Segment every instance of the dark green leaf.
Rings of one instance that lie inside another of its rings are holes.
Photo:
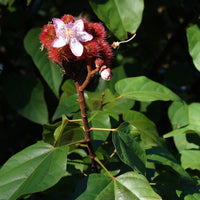
[[[132,1],[126,0],[120,1],[122,0],[111,0],[107,1],[103,0],[89,0],[90,4],[92,8],[95,13],[107,26],[115,35],[118,39],[122,40],[126,38],[127,38],[127,32],[136,32],[136,31],[140,24],[141,23],[144,4],[143,0],[136,0]]]
[[[116,149],[117,153],[122,161],[134,169],[144,174],[146,169],[145,167],[146,163],[146,155],[145,150],[143,146],[141,141],[140,134],[134,126],[127,123],[123,123],[117,130],[117,132],[113,132],[113,142]]]
[[[72,95],[68,97],[67,97],[65,93],[63,92],[60,99],[58,107],[57,107],[55,112],[53,116],[53,120],[54,120],[62,116],[63,114],[68,115],[79,110],[80,108],[79,103],[77,99],[78,99],[77,94]]]
[[[58,66],[50,61],[46,55],[45,56],[43,52],[41,52],[40,47],[39,35],[41,31],[41,29],[37,28],[33,28],[35,29],[31,29],[27,34],[24,40],[24,45],[26,50],[31,56],[36,66],[47,83],[57,97],[58,98],[60,85],[62,81],[62,73]]]
[[[7,99],[9,104],[20,114],[26,118],[34,122],[41,124],[47,123],[48,121],[48,112],[46,104],[44,97],[44,91],[43,86],[39,79],[36,79],[28,75],[22,76],[9,74],[11,76],[7,77],[6,82],[4,80],[4,93]]]
[[[162,147],[152,147],[152,148],[147,150],[147,158],[149,162],[157,163],[159,164],[166,165],[170,167],[180,175],[184,178],[191,180],[191,177],[189,175],[182,167],[177,161],[174,157],[166,148]]]
[[[69,122],[67,118],[63,115],[62,118],[62,124],[55,130],[54,134],[55,142],[55,146],[60,146],[76,142],[84,139],[84,132],[82,128],[81,129],[80,124],[73,122]]]
[[[66,169],[66,162],[68,147],[64,146],[56,148],[46,143],[42,142],[37,143],[28,147],[10,158],[3,166],[0,170],[0,191],[1,199],[14,200],[23,195],[37,192],[42,191],[52,186],[58,182],[62,177],[65,173]]]
[[[171,100],[174,101],[179,101],[180,99],[178,96],[169,89],[162,85],[147,78],[143,76],[141,76],[139,77],[129,78],[123,79],[119,81],[115,84],[115,88],[118,93],[123,97],[135,100],[148,102],[150,101],[154,101],[158,100],[167,101]]]

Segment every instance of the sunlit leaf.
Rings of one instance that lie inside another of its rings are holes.
[[[193,103],[188,106],[188,112],[185,112],[185,114],[187,114],[188,121],[188,125],[186,126],[181,127],[174,130],[164,135],[165,139],[166,138],[178,135],[185,133],[196,133],[200,135],[200,103]],[[181,121],[178,123],[182,123],[183,119],[180,117],[175,120]],[[184,118],[186,118],[185,116]]]
[[[187,35],[189,50],[189,52],[193,60],[193,62],[196,68],[200,71],[200,27],[199,29],[198,25],[194,25],[187,28]]]
[[[14,200],[18,198],[23,195],[37,192],[42,191],[52,186],[58,182],[62,177],[65,173],[66,169],[66,166],[68,147],[66,146],[55,148],[51,145],[43,142],[40,142],[28,147],[20,152],[11,157],[3,166],[0,170],[0,195],[1,199]]]
[[[166,101],[179,101],[180,99],[178,96],[169,89],[162,85],[147,78],[143,76],[139,76],[141,77],[126,78],[119,81],[115,84],[115,88],[118,93],[123,97],[135,100],[142,101],[146,102],[159,100]]]
[[[122,0],[111,0],[107,1],[103,0],[89,0],[90,4],[93,10],[98,17],[102,20],[118,39],[122,40],[126,38],[127,38],[127,32],[136,32],[136,31],[140,24],[141,23],[144,4],[143,0],[136,0],[132,1],[126,0],[120,1]]]
[[[110,178],[110,177],[98,174],[94,174],[90,175],[87,181],[87,189],[76,199],[79,200],[86,200],[84,199],[91,200],[103,200],[101,199],[107,200],[111,200],[115,199],[126,200],[130,199],[133,200],[161,200],[161,197],[153,191],[147,180],[143,175],[133,172],[128,172],[126,173],[121,175],[113,179]]]
[[[184,169],[190,168],[191,169],[196,170],[194,169],[200,170],[200,159],[199,161],[200,155],[200,151],[198,150],[191,150],[187,149],[189,150],[183,150],[181,153],[181,163]]]

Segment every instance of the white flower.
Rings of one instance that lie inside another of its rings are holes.
[[[93,36],[85,31],[84,30],[84,25],[83,20],[80,19],[74,22],[75,23],[70,22],[67,24],[64,23],[61,19],[57,18],[53,18],[52,20],[56,33],[57,38],[52,42],[52,46],[56,48],[59,48],[64,46],[68,44],[73,54],[78,57],[82,55],[83,51],[83,45],[80,43],[89,41],[93,39]]]

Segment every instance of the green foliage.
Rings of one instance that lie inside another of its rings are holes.
[[[66,169],[66,158],[68,150],[68,146],[63,146],[58,148],[54,148],[54,147],[46,143],[42,142],[37,143],[28,147],[10,158],[2,167],[0,171],[0,176],[1,180],[0,185],[0,189],[1,199],[13,200],[23,195],[32,193],[42,191],[52,186],[58,182],[60,178],[62,178],[65,173]]]
[[[90,0],[90,4],[93,9],[95,13],[107,26],[115,35],[118,39],[122,40],[127,38],[127,32],[135,33],[141,23],[144,4],[143,0],[138,0],[132,1],[126,0],[122,1],[118,0],[109,0],[111,1],[98,0],[96,1]]]
[[[111,200],[145,200],[174,199],[195,200],[200,199],[200,164],[199,160],[200,152],[200,99],[199,94],[200,72],[200,53],[199,2],[194,0],[173,1],[113,0],[85,0],[69,1],[59,0],[33,1],[29,0],[22,2],[11,0],[1,0],[0,5],[0,11],[1,19],[0,24],[1,36],[0,54],[2,58],[0,62],[0,133],[1,149],[0,161],[0,200],[30,199],[35,200],[41,199],[46,200],[86,200],[100,199]],[[137,36],[128,43],[121,43],[119,48],[113,49],[114,55],[113,61],[109,66],[113,73],[113,79],[108,82],[102,80],[97,73],[84,92],[87,116],[82,116],[76,88],[73,81],[63,73],[61,68],[49,60],[46,51],[42,49],[39,37],[42,26],[50,21],[54,17],[60,17],[64,14],[72,14],[77,20],[80,16],[90,21],[102,21],[108,30],[108,42],[128,39],[131,33],[137,32]],[[89,152],[81,117],[88,119],[97,168],[98,173],[94,173]]]

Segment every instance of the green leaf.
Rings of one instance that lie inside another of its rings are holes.
[[[177,161],[174,157],[166,148],[162,147],[152,147],[152,148],[147,150],[147,158],[149,162],[151,162],[159,164],[166,165],[170,167],[176,172],[184,178],[190,180],[191,180],[191,177],[189,175],[182,167]]]
[[[115,99],[111,99],[109,103],[108,103],[103,106],[103,110],[109,112],[107,113],[112,113],[121,114],[125,111],[131,109],[134,105],[135,101],[131,100],[133,99],[122,98],[118,99],[117,98]]]
[[[99,174],[94,174],[90,175],[87,181],[87,189],[77,198],[75,199],[80,200],[86,200],[84,199],[91,200],[103,200],[101,199],[108,200],[118,199],[123,200],[153,200],[161,200],[161,197],[153,191],[147,180],[143,175],[133,172],[128,172],[124,174],[123,174],[116,178],[112,179],[110,177]]]
[[[181,153],[181,163],[184,169],[190,168],[191,169],[196,170],[194,169],[200,170],[200,159],[199,161],[200,155],[200,151],[198,150],[183,150]]]
[[[178,128],[185,126],[189,124],[189,109],[187,104],[183,101],[184,102],[173,102],[170,106],[168,110],[168,115],[170,120],[173,127],[173,129]]]
[[[11,157],[3,166],[0,170],[0,189],[1,199],[14,200],[25,194],[29,194],[41,191],[51,187],[57,183],[62,177],[66,171],[66,166],[68,147],[66,146],[55,148],[51,145],[43,142],[39,142],[30,146],[18,153]]]
[[[55,112],[53,116],[53,120],[57,119],[63,115],[63,114],[68,115],[79,110],[80,108],[79,102],[76,100],[78,99],[77,94],[72,95],[68,97],[67,97],[65,93],[63,92],[60,99],[58,107],[57,107]]]
[[[132,1],[126,0],[120,1],[122,0],[111,0],[107,1],[103,0],[89,0],[90,4],[93,10],[98,17],[98,18],[102,20],[106,25],[115,35],[118,39],[122,40],[127,38],[127,32],[136,32],[140,24],[142,19],[142,15],[144,7],[144,3],[143,0],[136,0]]]
[[[123,120],[130,123],[131,124],[137,128],[141,135],[141,138],[144,144],[148,146],[150,145],[153,146],[160,146],[164,145],[161,143],[163,143],[161,139],[158,134],[157,130],[156,125],[143,114],[139,112],[130,110],[132,111],[125,111],[123,114]]]
[[[92,125],[91,127],[97,128],[110,129],[111,129],[110,117],[109,116],[106,112],[102,111],[95,111],[97,112],[93,112],[91,117],[89,119]],[[104,130],[93,130],[91,133],[91,137],[93,141],[94,148],[95,150],[107,139],[109,134],[110,134],[110,131]]]
[[[134,126],[127,123],[123,123],[117,130],[117,132],[113,132],[113,142],[116,149],[117,153],[122,161],[134,169],[144,174],[146,169],[145,164],[146,166],[146,155],[145,150],[141,142],[140,134]]]
[[[62,122],[60,126],[55,130],[54,134],[55,142],[55,146],[60,146],[76,142],[84,139],[84,132],[79,123],[71,122],[66,118],[67,117],[63,115],[62,118]]]
[[[171,101],[169,100],[176,101],[180,101],[180,98],[174,93],[169,89],[162,85],[147,78],[143,76],[139,76],[139,77],[130,78],[126,78],[119,81],[115,84],[115,88],[118,93],[123,97],[135,100],[142,101],[146,102],[159,100],[166,101]]]
[[[3,83],[4,87],[3,88],[4,93],[7,99],[9,104],[20,114],[24,117],[36,123],[43,124],[48,122],[48,112],[46,103],[44,97],[44,89],[42,84],[39,79],[36,79],[28,75],[22,76],[14,74],[10,74]]]
[[[164,138],[166,138],[178,135],[185,133],[196,133],[200,135],[200,103],[193,103],[188,106],[188,111],[183,113],[187,114],[187,117],[184,116],[184,119],[187,118],[188,120],[188,125],[174,130],[164,135]],[[178,118],[176,118],[177,123],[181,124],[183,121],[181,117],[181,116]],[[184,120],[184,122],[186,123],[187,121]]]
[[[41,29],[37,28],[33,28],[35,29],[31,29],[27,34],[24,40],[24,46],[26,50],[31,56],[36,66],[47,83],[48,85],[58,98],[60,85],[62,81],[62,73],[58,66],[50,61],[46,55],[45,56],[43,52],[41,52],[40,47],[41,45],[39,39],[39,35],[41,31]]]
[[[199,29],[198,25],[194,25],[187,28],[187,35],[189,50],[189,52],[193,60],[193,62],[196,68],[200,71],[200,27]]]

